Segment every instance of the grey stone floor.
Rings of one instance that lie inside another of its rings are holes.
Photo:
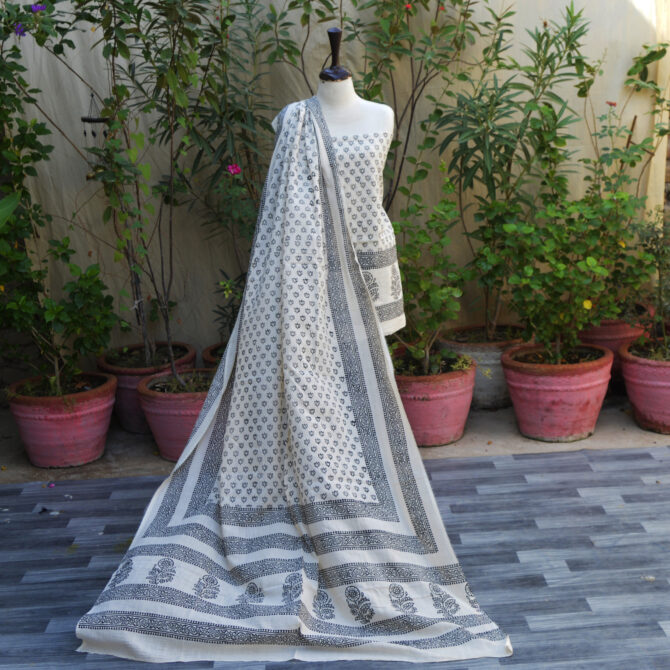
[[[434,670],[488,670],[506,666],[527,670],[670,670],[670,445],[670,437],[660,446],[615,449],[499,455],[473,458],[432,458],[424,461],[452,544],[483,609],[509,633],[516,653],[510,658],[424,664]],[[0,487],[0,668],[70,669],[203,668],[254,670],[383,670],[410,670],[418,664],[378,662],[145,664],[102,655],[76,653],[75,623],[96,599],[131,540],[146,504],[163,476],[147,476],[63,481],[5,484]]]

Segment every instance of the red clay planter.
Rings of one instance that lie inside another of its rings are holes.
[[[476,363],[468,369],[452,371],[435,375],[417,376],[395,375],[401,399],[418,446],[433,446],[449,444],[456,441],[462,437],[470,408],[475,383]]]
[[[156,391],[151,388],[152,382],[172,374],[164,370],[141,379],[137,387],[141,406],[159,450],[160,455],[167,460],[177,461],[187,443],[198,416],[201,410],[207,395],[207,391],[198,392],[174,393]],[[194,368],[180,371],[187,374],[191,372],[212,372],[211,368]]]
[[[209,346],[204,349],[202,353],[202,357],[204,366],[208,368],[217,367],[219,364],[221,359],[221,355],[216,356],[214,353],[220,347],[225,345],[225,342],[220,342]]]
[[[599,326],[594,326],[580,332],[580,339],[583,343],[602,346],[609,348],[613,352],[614,356],[612,368],[612,375],[618,375],[621,371],[621,364],[618,352],[619,348],[624,344],[631,343],[644,334],[645,330],[642,326],[632,326],[623,320],[613,319],[604,319]]]
[[[625,344],[620,347],[619,351],[627,394],[632,406],[635,421],[641,428],[663,434],[670,434],[670,362],[649,359],[631,354],[629,350],[631,344]]]
[[[117,380],[113,375],[101,373],[83,373],[80,377],[93,380],[105,380],[102,384],[86,391],[54,397],[43,397],[20,395],[21,388],[27,381],[38,381],[39,377],[20,380],[9,386],[9,402],[10,410],[19,428],[19,433],[31,463],[38,467],[65,467],[82,465],[98,459],[103,453],[115,399]]]
[[[115,375],[118,380],[115,409],[115,413],[124,430],[135,433],[150,433],[151,431],[140,405],[137,387],[141,379],[147,376],[170,368],[169,363],[167,365],[137,368],[118,366],[108,362],[104,354],[97,359],[98,370]],[[195,360],[196,351],[191,345],[181,342],[173,342],[173,347],[179,346],[187,349],[187,353],[175,360],[176,367],[180,370],[192,367]],[[140,343],[127,347],[131,350],[141,349],[144,345]],[[167,346],[167,342],[157,342],[157,346]]]
[[[502,362],[520,432],[528,438],[551,442],[568,442],[586,438],[593,433],[609,383],[614,353],[609,348],[595,345],[586,345],[585,348],[599,350],[603,355],[596,360],[572,364],[537,364],[518,361],[514,357],[542,349],[537,345],[526,344],[510,348],[502,354]]]

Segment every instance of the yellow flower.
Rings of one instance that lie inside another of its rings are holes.
[[[5,289],[4,285],[0,285],[0,293],[2,293],[6,290]]]
[[[583,305],[585,309],[590,310],[592,307],[593,306],[591,301],[587,299],[583,301]]]
[[[626,248],[626,244],[625,241],[621,240],[619,240],[618,243],[622,248]]]

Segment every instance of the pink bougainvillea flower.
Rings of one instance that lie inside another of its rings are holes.
[[[230,164],[226,168],[231,175],[239,174],[241,171],[240,165],[236,164]]]
[[[440,7],[439,5],[439,10],[442,11],[446,10],[445,9],[445,8],[442,4]]]
[[[606,101],[606,104],[610,106],[611,107],[616,107],[617,105],[617,103],[613,101]]]
[[[405,8],[408,12],[409,11],[412,9],[412,5],[408,3],[409,4],[405,4]]]

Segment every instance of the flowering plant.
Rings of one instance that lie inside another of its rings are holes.
[[[593,308],[596,298],[604,293],[608,276],[608,249],[601,247],[597,226],[593,224],[597,214],[585,200],[570,200],[564,197],[545,204],[537,213],[534,221],[504,223],[503,228],[507,234],[503,242],[513,254],[514,261],[509,281],[510,304],[517,313],[525,328],[524,339],[535,337],[536,343],[543,345],[542,362],[551,363],[577,362],[574,358],[580,331],[594,324],[596,318]]]
[[[670,102],[666,88],[659,86],[649,75],[649,66],[665,56],[668,44],[646,45],[641,55],[634,58],[625,83],[630,92],[620,107],[616,101],[606,101],[606,108],[598,117],[589,96],[589,90],[601,71],[598,64],[584,81],[582,94],[585,98],[584,118],[591,135],[593,158],[581,159],[587,170],[585,200],[593,212],[593,223],[598,232],[602,248],[607,250],[608,275],[605,290],[596,300],[594,306],[596,318],[619,317],[634,323],[640,320],[634,305],[639,301],[640,290],[653,271],[649,254],[636,243],[638,224],[644,222],[646,197],[641,194],[645,177],[652,160],[670,126],[665,112]],[[646,90],[652,97],[652,127],[648,133],[637,138],[637,116],[626,122],[626,108],[634,93]]]
[[[52,147],[44,141],[50,132],[45,124],[26,117],[26,103],[34,102],[38,89],[30,88],[24,78],[25,68],[20,61],[21,55],[18,45],[10,43],[10,34],[5,30],[5,37],[0,39],[0,130],[0,150],[4,159],[0,162],[0,321],[4,334],[10,330],[23,334],[32,345],[30,350],[10,340],[1,342],[2,357],[9,361],[22,360],[43,378],[29,392],[35,395],[60,395],[76,391],[78,387],[79,360],[82,355],[96,353],[107,344],[116,319],[113,313],[113,298],[108,295],[97,263],[84,268],[73,262],[69,236],[49,238],[46,252],[37,238],[43,237],[52,219],[33,198],[26,184],[28,178],[36,176],[36,164],[48,160]],[[67,268],[69,279],[55,296],[49,288],[48,274],[55,269]],[[20,7],[13,5],[4,7],[3,23],[25,25],[31,19],[22,17]],[[34,5],[33,12],[44,11],[44,5]],[[45,38],[43,33],[35,39]]]

